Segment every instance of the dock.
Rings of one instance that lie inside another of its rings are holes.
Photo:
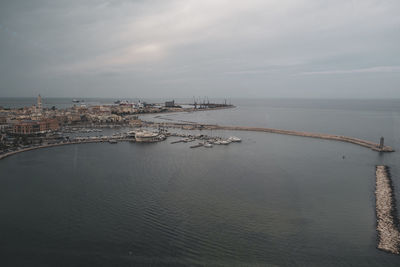
[[[393,191],[393,187],[391,179],[389,170],[387,166],[379,165],[381,166],[376,166],[376,189],[375,193],[376,199],[376,212],[377,222],[378,244],[378,249],[391,253],[396,254],[400,254],[400,234],[398,220],[396,210],[396,204],[394,195]]]

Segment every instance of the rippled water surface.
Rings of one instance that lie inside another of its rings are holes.
[[[399,153],[381,155],[368,149],[350,144],[291,136],[251,132],[224,132],[214,131],[207,134],[227,136],[236,135],[243,139],[243,143],[207,148],[190,149],[188,144],[170,144],[171,140],[155,144],[136,144],[130,143],[73,145],[26,152],[0,161],[0,261],[2,266],[175,266],[180,265],[231,266],[299,265],[314,266],[400,266],[400,257],[379,251],[376,247],[374,183],[375,165],[383,163],[391,167],[396,194],[399,197]],[[194,113],[166,114],[167,118],[230,125],[260,126],[350,135],[376,141],[384,134],[388,145],[400,150],[400,102],[336,101],[260,101],[241,100],[235,109]]]

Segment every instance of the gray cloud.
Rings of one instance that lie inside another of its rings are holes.
[[[400,64],[399,49],[400,33],[400,2],[371,0],[356,1],[282,0],[257,0],[243,1],[211,0],[197,1],[193,0],[109,1],[60,1],[42,0],[34,1],[4,0],[0,4],[0,96],[32,96],[39,93],[50,96],[97,96],[138,97],[177,96],[190,97],[194,95],[224,96],[281,97],[358,97],[360,88],[367,88],[368,93],[364,97],[379,97],[383,91],[390,97],[400,97],[398,70]],[[337,80],[336,76],[328,74],[346,74],[346,80]],[[360,77],[361,73],[375,74],[368,78]]]

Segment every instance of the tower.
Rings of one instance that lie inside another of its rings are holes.
[[[382,149],[384,148],[384,137],[381,137],[380,139],[380,143],[379,148]]]
[[[42,101],[40,93],[37,98],[37,108],[39,113],[41,113],[42,109]]]
[[[37,98],[37,103],[35,109],[35,115],[39,117],[42,116],[42,100],[40,94],[39,94]]]

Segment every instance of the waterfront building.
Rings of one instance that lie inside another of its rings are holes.
[[[58,130],[60,126],[59,125],[58,121],[55,119],[44,119],[39,121],[29,120],[19,121],[15,122],[12,129],[12,133],[14,134],[23,135],[40,134],[44,133]]]

